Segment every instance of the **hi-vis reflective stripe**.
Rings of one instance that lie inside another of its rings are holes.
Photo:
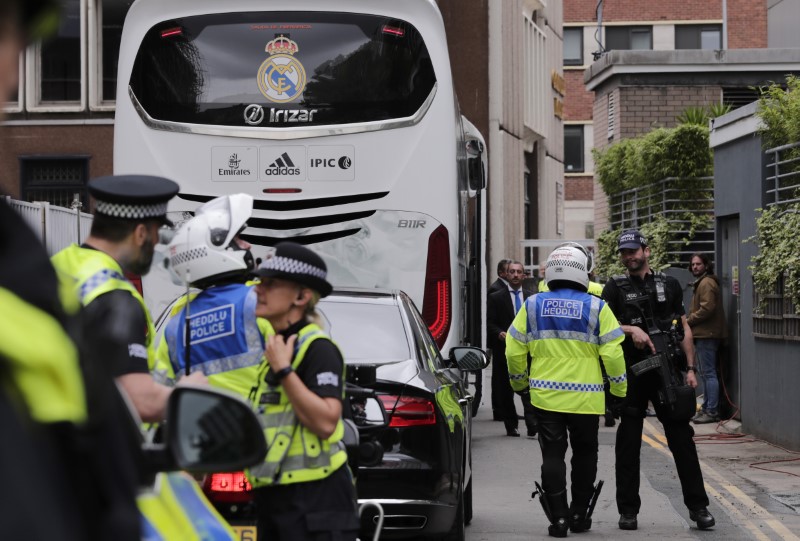
[[[320,452],[317,457],[310,457],[303,455],[286,456],[277,463],[264,462],[256,466],[250,468],[251,475],[259,478],[270,477],[274,477],[280,467],[280,474],[289,473],[300,469],[313,468],[318,468],[330,466],[333,454],[345,449],[344,443],[340,441],[332,445],[329,453]]]
[[[616,377],[612,376],[608,376],[608,379],[612,382],[617,383],[621,383],[625,381],[626,381],[626,373],[624,373],[620,376]]]
[[[143,541],[170,541],[176,539],[191,541],[236,541],[235,533],[204,496],[198,485],[186,473],[173,472],[168,474],[162,473],[158,475],[153,491],[141,495],[136,499],[140,511]]]
[[[112,279],[123,281],[128,281],[123,275],[112,269],[103,269],[93,275],[80,286],[79,296],[82,303],[89,294],[106,282]]]
[[[604,392],[604,384],[579,383],[563,382],[546,380],[530,379],[529,382],[531,388],[558,390],[563,391],[590,392]]]

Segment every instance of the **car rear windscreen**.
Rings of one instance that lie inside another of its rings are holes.
[[[399,307],[393,303],[368,303],[338,302],[331,300],[321,302],[318,307],[325,321],[325,325],[331,337],[342,350],[347,363],[360,363],[379,364],[410,359],[409,341]]]
[[[320,12],[253,12],[203,15],[165,21],[151,28],[144,37],[135,61],[129,86],[144,110],[156,120],[207,125],[281,128],[383,121],[411,116],[419,110],[433,90],[436,79],[426,46],[417,30],[410,24],[401,20],[372,15]]]

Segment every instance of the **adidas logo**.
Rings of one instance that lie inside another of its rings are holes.
[[[300,175],[300,169],[296,166],[287,152],[284,152],[271,164],[265,169],[265,174],[270,176],[283,175]]]

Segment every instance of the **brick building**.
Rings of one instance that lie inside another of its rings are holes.
[[[716,80],[706,85],[690,75],[682,81],[669,75],[670,67],[658,65],[658,56],[645,61],[647,78],[638,80],[632,73],[616,87],[603,86],[605,101],[596,99],[595,90],[604,83],[596,75],[591,89],[586,88],[584,73],[594,60],[594,55],[606,57],[614,51],[654,51],[754,49],[767,47],[768,0],[709,0],[702,2],[687,2],[679,0],[601,0],[564,0],[564,70],[567,88],[564,111],[566,236],[576,238],[591,237],[606,226],[606,201],[601,189],[593,181],[592,147],[601,148],[616,140],[641,134],[653,128],[675,126],[675,117],[690,106],[703,106],[724,101],[738,106],[754,99],[754,92],[734,77],[724,82]],[[612,123],[608,123],[609,111]]]

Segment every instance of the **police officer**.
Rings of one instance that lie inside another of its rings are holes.
[[[246,284],[255,266],[249,243],[239,237],[252,213],[253,198],[245,194],[235,194],[217,198],[198,208],[193,218],[183,224],[170,243],[168,248],[170,267],[184,282],[203,290],[191,300],[187,311],[185,296],[173,307],[171,319],[167,323],[157,350],[157,361],[171,365],[174,374],[184,374],[188,363],[191,371],[200,371],[206,375],[211,385],[229,390],[247,398],[256,380],[265,349],[265,336],[273,333],[267,320],[256,317],[256,294],[253,285]],[[187,320],[192,330],[188,335],[185,331]]]
[[[549,291],[528,298],[512,323],[506,338],[506,351],[510,381],[515,392],[529,388],[539,427],[539,440],[542,453],[542,505],[551,524],[547,530],[552,537],[566,537],[568,529],[574,532],[588,531],[592,525],[588,506],[596,489],[593,485],[597,474],[598,450],[598,418],[605,410],[605,397],[599,356],[608,374],[614,401],[625,397],[627,385],[623,354],[621,346],[624,336],[610,308],[600,298],[586,293],[589,281],[586,252],[573,246],[564,246],[553,251],[546,261],[546,278]],[[571,505],[567,503],[565,458],[568,433],[572,446]],[[528,353],[531,357],[530,374],[526,368]]]
[[[0,432],[4,441],[0,447],[0,477],[5,495],[0,511],[3,538],[37,541],[107,540],[131,541],[140,539],[138,511],[135,504],[136,487],[134,450],[128,437],[137,438],[136,425],[126,417],[125,407],[112,380],[94,375],[81,349],[80,328],[74,315],[80,306],[76,298],[60,286],[44,247],[24,221],[0,198],[0,350]],[[57,0],[7,0],[0,3],[0,105],[17,86],[19,55],[25,46],[54,32],[59,23]]]
[[[636,376],[629,370],[632,365],[657,352],[648,332],[647,317],[652,318],[654,322],[678,321],[683,330],[683,337],[680,346],[687,359],[691,360],[687,367],[686,382],[693,388],[697,386],[694,361],[695,357],[691,331],[686,320],[680,284],[674,278],[652,271],[649,266],[650,249],[644,236],[639,231],[629,230],[621,234],[618,241],[619,260],[627,270],[626,275],[613,277],[605,286],[603,296],[621,323],[626,337],[623,346],[630,384],[627,400],[623,409],[616,439],[616,460],[617,506],[620,514],[619,527],[624,530],[636,530],[638,526],[637,517],[641,504],[639,495],[641,438],[648,400],[654,404],[657,416],[662,425],[678,471],[685,503],[690,512],[690,517],[700,529],[712,528],[715,522],[707,507],[709,503],[693,438],[694,432],[689,422],[691,414],[683,418],[672,415],[668,405],[661,402],[659,395],[663,383],[655,370]],[[645,311],[641,309],[638,299],[645,299]]]
[[[344,359],[339,350],[316,322],[318,317],[314,308],[319,299],[328,295],[333,289],[327,279],[327,267],[321,257],[303,246],[290,242],[277,243],[273,257],[266,259],[256,272],[261,281],[256,287],[258,302],[256,314],[267,319],[277,333],[268,339],[265,363],[253,398],[261,417],[269,450],[264,463],[248,471],[257,506],[259,539],[280,540],[355,540],[359,528],[354,487],[343,442],[342,402],[344,395]]]
[[[87,187],[96,200],[96,210],[89,236],[81,246],[73,244],[52,257],[56,270],[69,280],[84,307],[83,315],[86,327],[99,339],[93,341],[94,355],[106,359],[108,368],[129,396],[142,421],[157,422],[164,418],[167,400],[172,388],[156,382],[149,371],[155,369],[154,330],[150,314],[139,291],[124,276],[125,272],[143,276],[149,271],[161,226],[170,222],[166,219],[167,202],[178,192],[178,185],[166,178],[138,175],[101,177],[90,181]],[[182,380],[188,384],[204,384],[208,380],[199,371]]]

